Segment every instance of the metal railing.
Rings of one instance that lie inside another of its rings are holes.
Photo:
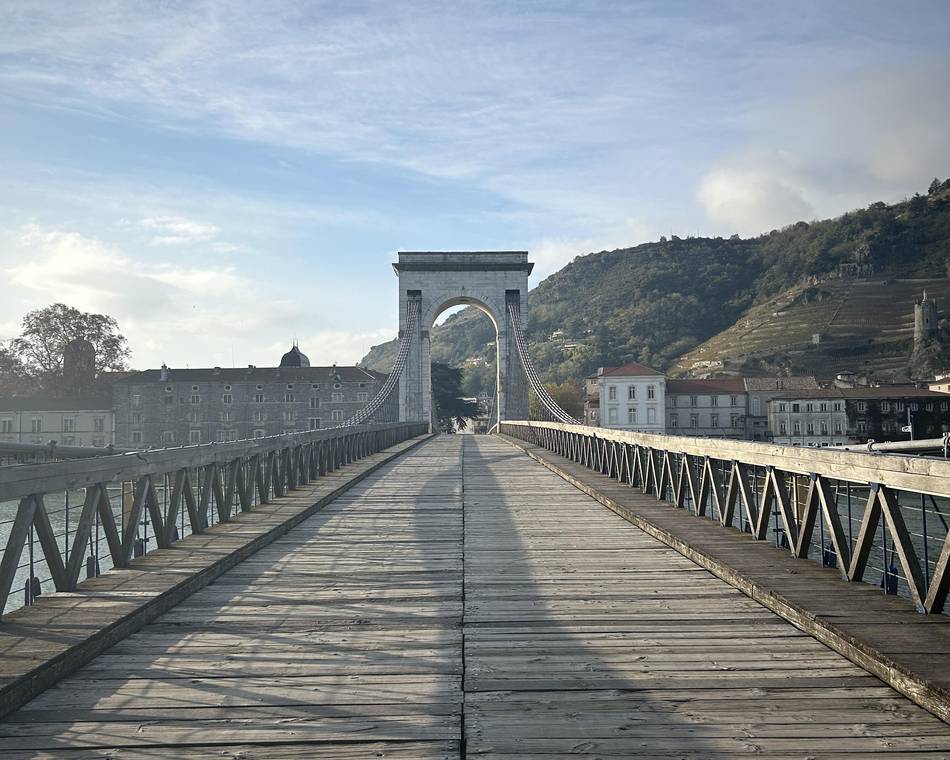
[[[758,541],[770,540],[797,558],[813,560],[838,571],[844,580],[877,584],[885,593],[906,596],[920,612],[942,613],[950,590],[950,529],[950,462],[942,459],[798,447],[708,438],[645,434],[558,423],[527,421],[501,422],[500,432],[546,449],[694,514],[752,534]]]
[[[74,591],[85,568],[85,577],[92,577],[112,567],[123,567],[153,547],[164,548],[191,533],[200,534],[216,522],[226,522],[240,512],[249,511],[342,466],[427,432],[425,423],[390,423],[309,431],[226,443],[213,443],[76,460],[0,468],[0,540],[6,539],[0,565],[0,613],[5,611],[13,589],[23,587],[23,604],[28,604],[45,590]]]

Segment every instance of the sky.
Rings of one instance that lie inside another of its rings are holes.
[[[0,0],[0,340],[14,337],[24,313],[57,301],[114,316],[131,344],[133,367],[273,365],[296,338],[314,364],[352,363],[397,332],[397,282],[390,265],[398,250],[528,250],[536,266],[532,285],[583,253],[634,245],[666,235],[753,235],[799,221],[833,216],[878,200],[898,201],[950,175],[950,4],[943,0],[616,2],[359,2]]]

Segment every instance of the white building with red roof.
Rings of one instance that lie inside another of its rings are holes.
[[[601,426],[606,428],[663,434],[665,430],[666,378],[662,372],[638,363],[632,362],[619,367],[599,367],[597,378],[600,400],[599,409]]]

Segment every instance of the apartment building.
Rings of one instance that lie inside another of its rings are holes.
[[[661,433],[665,432],[666,379],[663,373],[639,363],[629,363],[619,367],[605,367],[598,370],[597,379],[599,403],[600,426],[607,428],[642,432]]]
[[[745,435],[748,395],[742,378],[731,377],[710,379],[666,379],[667,408],[666,413],[666,434],[744,439]]]

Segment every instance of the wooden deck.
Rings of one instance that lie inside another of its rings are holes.
[[[371,476],[304,523],[0,723],[0,757],[199,758],[425,758],[546,756],[724,758],[750,755],[774,758],[950,758],[950,727],[670,548],[637,529],[507,443],[495,438],[455,436],[428,441]]]

